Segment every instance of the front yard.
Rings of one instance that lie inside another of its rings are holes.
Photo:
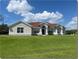
[[[73,35],[68,36],[70,35],[58,36],[2,36],[4,35],[0,36],[0,57],[3,58],[57,58],[60,59],[58,58],[62,59],[60,58],[64,59],[62,58],[66,59],[65,58],[69,59],[67,58],[72,59],[77,59],[77,36]]]

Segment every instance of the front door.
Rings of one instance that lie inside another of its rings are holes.
[[[46,33],[46,27],[44,25],[42,28],[42,34],[45,35]]]

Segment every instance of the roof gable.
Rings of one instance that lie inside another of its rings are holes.
[[[30,24],[22,22],[23,21],[18,21],[20,22],[16,22],[16,23],[9,26],[9,28],[13,27],[21,23],[22,23],[30,27],[32,27]]]

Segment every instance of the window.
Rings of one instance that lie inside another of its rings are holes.
[[[17,33],[23,33],[24,28],[20,27],[17,28]]]

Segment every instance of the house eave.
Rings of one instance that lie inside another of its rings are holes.
[[[21,21],[17,22],[9,26],[9,28],[11,28],[15,26],[20,23],[22,23],[32,28],[32,26],[31,25],[27,23],[27,24]]]

